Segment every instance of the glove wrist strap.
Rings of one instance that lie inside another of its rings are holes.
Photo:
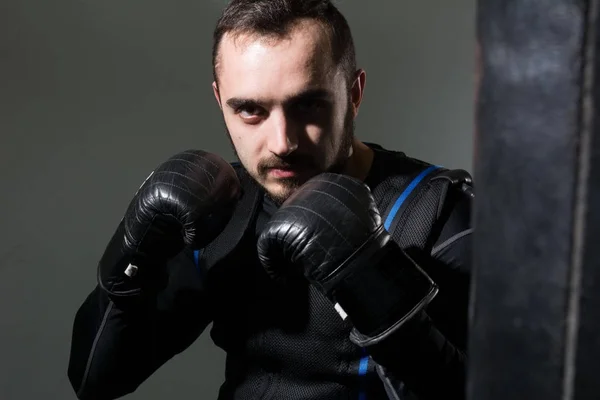
[[[334,277],[329,276],[325,287],[327,296],[340,306],[348,316],[357,330],[375,342],[404,325],[427,306],[438,293],[438,287],[424,271],[390,239],[388,233],[382,233],[383,246],[376,246],[382,241],[378,240],[371,246],[356,253],[345,263],[344,268],[337,268],[341,272]],[[373,246],[378,251],[372,251]]]

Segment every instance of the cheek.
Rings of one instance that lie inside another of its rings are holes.
[[[254,168],[260,149],[261,144],[259,135],[255,128],[247,125],[235,118],[226,119],[226,123],[231,140],[240,159],[245,166],[250,169]]]
[[[334,141],[343,134],[345,125],[346,107],[337,105],[325,110],[324,110],[314,117],[314,123],[306,125],[307,131],[313,142],[330,141]]]
[[[306,132],[311,142],[318,145],[320,148],[334,146],[343,135],[345,123],[344,124],[345,111],[343,108],[333,107],[327,110],[317,117],[315,117],[315,123],[310,123],[305,126]],[[328,151],[329,149],[322,149]]]
[[[329,134],[331,135],[330,141],[332,142],[332,146],[336,147],[342,140],[342,139],[346,133],[347,124],[347,120],[351,111],[347,106],[347,105],[340,101],[334,110],[331,116],[330,123],[330,130]]]

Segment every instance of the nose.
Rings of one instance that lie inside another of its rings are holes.
[[[283,157],[288,155],[295,151],[298,147],[298,136],[293,122],[283,113],[279,113],[275,115],[271,115],[273,125],[268,142],[268,150],[272,153],[278,156]]]

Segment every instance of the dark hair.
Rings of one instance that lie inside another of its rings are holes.
[[[254,33],[260,35],[280,37],[288,33],[290,27],[300,19],[314,19],[323,24],[328,30],[331,44],[333,62],[337,66],[341,66],[349,82],[353,79],[356,67],[355,50],[350,28],[345,18],[330,0],[232,0],[224,10],[214,31],[212,57],[214,80],[218,83],[216,67],[220,43],[224,34],[229,32],[240,33]]]

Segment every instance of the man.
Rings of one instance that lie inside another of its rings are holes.
[[[213,322],[212,339],[227,352],[227,367],[219,399],[464,398],[465,358],[469,269],[470,197],[451,186],[430,185],[430,190],[416,193],[406,205],[427,219],[424,205],[433,202],[442,222],[425,244],[404,242],[404,252],[388,233],[380,213],[394,205],[395,189],[389,178],[411,178],[431,169],[428,164],[356,139],[353,130],[365,88],[366,72],[356,68],[351,33],[344,18],[328,0],[233,0],[225,10],[214,33],[214,95],[222,111],[229,137],[240,162],[233,167],[215,155],[196,150],[177,154],[153,171],[137,192],[98,266],[98,285],[77,312],[68,374],[79,399],[112,399],[132,392],[171,357],[185,350]]]

